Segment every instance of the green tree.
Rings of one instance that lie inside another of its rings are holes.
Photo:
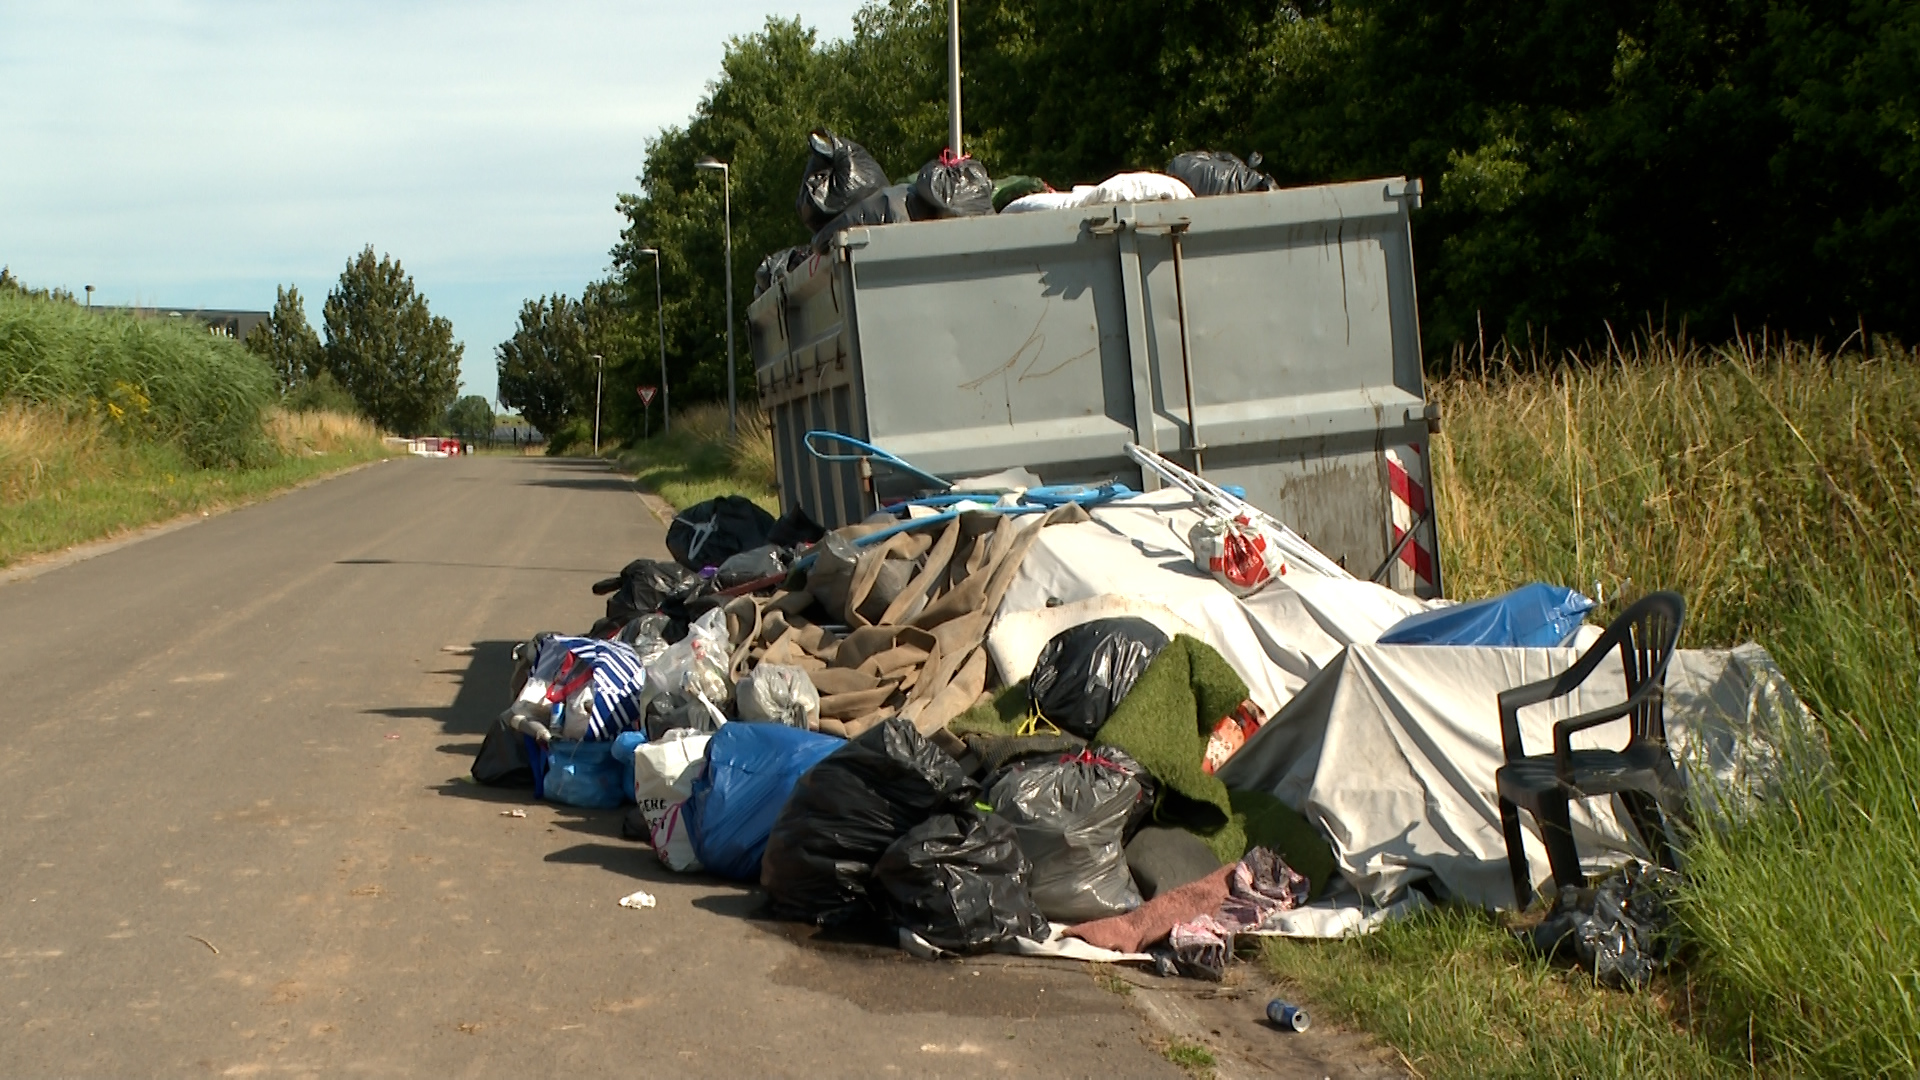
[[[349,262],[323,308],[326,342],[322,353],[324,366],[378,425],[401,434],[422,431],[442,416],[457,394],[462,346],[452,340],[451,322],[432,313],[399,262],[384,254],[376,260],[371,244]]]
[[[307,320],[302,299],[296,287],[290,285],[277,290],[276,304],[267,321],[256,325],[249,333],[244,343],[248,350],[268,361],[276,373],[283,399],[321,372],[321,341]]]
[[[488,401],[483,396],[469,395],[460,398],[450,407],[446,420],[448,428],[455,434],[469,440],[479,439],[491,433],[494,425],[493,411]]]
[[[591,406],[591,375],[588,349],[577,303],[561,294],[524,301],[514,334],[495,348],[500,401],[517,410],[540,432],[551,435],[567,422]]]

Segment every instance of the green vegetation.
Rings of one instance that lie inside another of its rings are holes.
[[[463,346],[453,341],[450,320],[432,315],[425,300],[398,261],[384,254],[376,261],[371,245],[348,262],[335,289],[328,294],[323,311],[326,339],[318,362],[359,404],[361,411],[385,430],[411,434],[425,433],[439,424],[457,395]]]
[[[193,467],[261,464],[271,451],[262,436],[261,413],[275,398],[272,372],[233,341],[209,335],[202,324],[94,313],[67,301],[31,297],[11,290],[0,290],[0,401],[59,410],[74,410],[95,418],[126,441],[173,445]]]
[[[1717,349],[1657,338],[1555,367],[1539,356],[1461,357],[1463,373],[1435,387],[1447,428],[1434,443],[1444,560],[1456,596],[1488,595],[1529,580],[1601,583],[1610,599],[1671,586],[1689,601],[1685,646],[1725,646],[1752,638],[1768,648],[1819,720],[1832,761],[1824,771],[1800,748],[1802,771],[1740,821],[1710,820],[1688,847],[1689,881],[1679,909],[1685,966],[1646,997],[1604,991],[1523,954],[1483,915],[1443,910],[1355,942],[1276,945],[1269,955],[1280,975],[1397,1045],[1425,1075],[1713,1075],[1717,1073],[1915,1075],[1920,1066],[1920,731],[1920,575],[1902,543],[1920,494],[1920,373],[1909,354],[1889,346],[1838,356],[1791,345],[1743,343]]]
[[[210,335],[201,324],[88,311],[62,296],[28,293],[8,280],[0,292],[0,565],[191,512],[235,505],[352,463],[385,456],[378,431],[363,419],[321,412],[285,412],[269,406],[276,400],[274,372],[231,339]]]
[[[615,456],[617,466],[634,475],[642,487],[679,509],[725,494],[744,494],[775,514],[780,514],[770,435],[762,413],[751,409],[738,414],[738,435],[730,442],[727,437],[727,419],[724,405],[707,404],[674,414],[671,433],[633,444]]]
[[[500,398],[506,405],[518,409],[536,429],[553,437],[572,423],[585,422],[590,440],[597,379],[603,365],[592,358],[598,353],[604,362],[603,433],[618,430],[640,432],[639,404],[632,388],[644,382],[657,382],[642,360],[653,357],[651,327],[645,341],[639,340],[635,319],[622,303],[618,283],[602,282],[589,285],[579,302],[561,294],[525,301],[513,336],[495,348]],[[632,423],[615,421],[630,414]]]
[[[1203,1044],[1182,1039],[1173,1039],[1162,1051],[1164,1057],[1170,1062],[1197,1077],[1211,1076],[1217,1060]]]

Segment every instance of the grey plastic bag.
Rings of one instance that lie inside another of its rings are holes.
[[[794,666],[761,663],[736,688],[736,706],[740,719],[747,721],[770,721],[808,730],[818,730],[820,697],[806,671]]]
[[[1036,905],[1048,919],[1072,924],[1122,914],[1143,903],[1129,871],[1123,850],[1124,831],[1129,817],[1144,794],[1140,784],[1122,768],[1090,752],[1049,763],[1015,765],[1002,773],[993,783],[986,800],[994,812],[1014,826],[1022,850],[1033,865],[1028,887]]]

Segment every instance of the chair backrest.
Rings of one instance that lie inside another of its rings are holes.
[[[1646,683],[1662,684],[1677,644],[1684,615],[1684,601],[1678,593],[1663,591],[1643,596],[1608,627],[1606,637],[1618,636],[1618,647],[1625,673],[1627,694],[1631,697]],[[1631,743],[1665,742],[1663,694],[1648,694],[1631,713]]]

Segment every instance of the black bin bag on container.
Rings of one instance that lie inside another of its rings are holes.
[[[1014,826],[1021,849],[1033,866],[1027,885],[1036,905],[1050,919],[1072,924],[1122,914],[1143,903],[1125,860],[1123,844],[1127,821],[1144,797],[1140,783],[1120,765],[1102,757],[1097,749],[1059,762],[1014,765],[1000,774],[991,785],[985,800],[994,813]]]
[[[949,149],[939,158],[928,162],[920,171],[914,183],[912,194],[917,205],[913,208],[915,220],[990,215],[994,213],[994,184],[985,167],[972,157],[954,157]]]
[[[864,148],[825,129],[817,129],[809,135],[810,156],[803,175],[796,206],[801,222],[810,230],[817,231],[849,208],[890,183],[883,169]]]
[[[1195,151],[1177,155],[1168,165],[1166,172],[1185,183],[1196,197],[1275,190],[1278,186],[1271,176],[1258,171],[1259,155],[1255,154],[1251,165],[1231,153],[1204,151]]]
[[[1154,625],[1137,617],[1100,619],[1061,631],[1042,648],[1028,683],[1033,704],[1041,716],[1067,732],[1090,740],[1169,639]]]
[[[969,810],[954,814],[938,814],[915,826],[887,849],[876,865],[873,879],[891,919],[937,948],[959,953],[982,952],[1018,936],[1043,942],[1049,934],[1048,923],[1035,906],[1024,882],[1029,869],[1012,827],[1000,819]]]
[[[775,526],[774,516],[742,495],[726,495],[697,504],[677,515],[667,530],[666,545],[679,565],[696,572],[707,567],[717,567],[733,556],[764,545]]]
[[[895,717],[878,724],[833,752],[802,776],[771,830],[762,863],[761,880],[777,915],[825,925],[841,924],[878,914],[879,905],[870,888],[874,865],[895,841],[934,814],[964,811],[979,797],[980,788],[947,753],[928,741],[908,722]]]
[[[817,231],[812,241],[813,252],[827,254],[835,236],[853,227],[902,223],[914,220],[911,208],[911,185],[902,184],[883,188],[873,192],[829,221]]]

